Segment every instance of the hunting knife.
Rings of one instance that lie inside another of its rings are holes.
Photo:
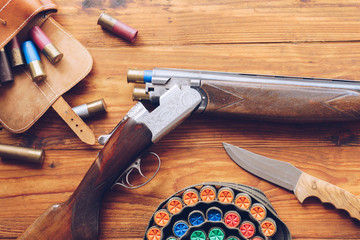
[[[341,188],[303,172],[289,163],[265,157],[227,143],[223,143],[224,148],[233,161],[238,165],[247,171],[265,180],[289,190],[293,192],[301,204],[307,197],[314,196],[318,198],[323,202],[331,203],[337,208],[346,210],[350,215],[352,217],[360,220],[360,198]]]

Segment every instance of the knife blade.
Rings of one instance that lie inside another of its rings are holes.
[[[360,219],[360,198],[343,189],[323,180],[319,179],[304,172],[289,163],[265,157],[227,143],[223,143],[224,148],[232,160],[238,165],[247,171],[265,180],[275,184],[293,192],[301,204],[306,198],[313,196],[319,198],[322,202],[333,204],[336,208],[346,210],[352,218]]]

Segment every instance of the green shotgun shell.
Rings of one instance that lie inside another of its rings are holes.
[[[225,235],[224,231],[220,228],[214,227],[216,228],[212,228],[209,232],[208,236],[209,240],[223,240],[225,239]]]
[[[239,238],[234,236],[229,236],[229,237],[225,239],[227,240],[239,240]]]
[[[190,236],[190,240],[206,240],[206,235],[204,231],[202,230],[197,230],[193,232]]]

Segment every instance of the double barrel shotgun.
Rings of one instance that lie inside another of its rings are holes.
[[[134,163],[146,150],[193,113],[209,113],[271,121],[305,122],[346,121],[356,120],[360,118],[360,82],[324,79],[285,77],[188,70],[157,68],[151,71],[128,70],[128,82],[134,82],[142,85],[134,88],[133,99],[153,102],[155,108],[150,112],[141,101],[136,103],[111,133],[100,137],[99,142],[105,145],[75,191],[66,202],[52,206],[27,229],[19,239],[71,239],[76,240],[97,239],[99,230],[99,215],[102,199],[106,191],[123,176],[133,169]]]

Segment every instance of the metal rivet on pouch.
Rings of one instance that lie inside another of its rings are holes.
[[[0,20],[3,25],[7,25],[7,21],[5,20],[0,18]]]

